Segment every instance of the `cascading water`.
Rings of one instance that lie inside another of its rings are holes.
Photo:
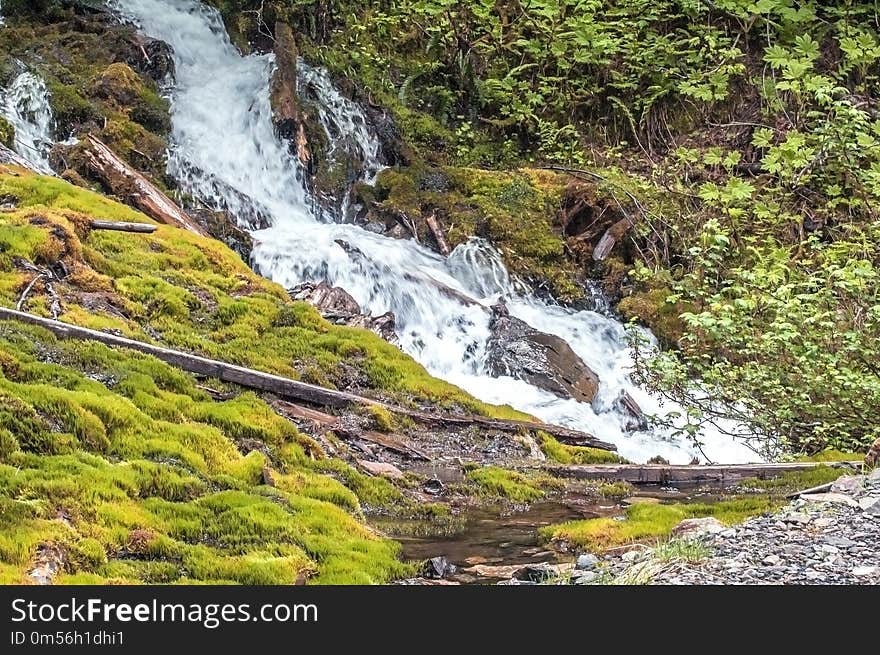
[[[664,414],[679,407],[664,406],[630,382],[627,372],[632,363],[622,324],[596,312],[570,310],[547,304],[529,295],[507,272],[499,255],[490,245],[475,239],[459,247],[446,259],[412,241],[390,239],[347,224],[322,223],[314,216],[297,162],[273,133],[269,100],[270,56],[243,56],[231,45],[218,13],[194,0],[114,0],[114,6],[151,36],[171,43],[175,53],[176,79],[172,96],[173,129],[169,168],[183,189],[215,207],[228,209],[253,228],[252,215],[266,216],[271,226],[254,231],[254,262],[261,273],[288,287],[305,280],[323,279],[350,292],[365,310],[377,315],[391,310],[396,316],[401,347],[424,365],[434,375],[449,380],[488,402],[507,403],[546,420],[582,429],[616,444],[623,456],[639,462],[658,454],[673,462],[686,462],[699,453],[693,445],[662,431],[628,432],[626,412],[617,411],[615,401],[625,391],[649,414]],[[485,345],[490,335],[488,306],[504,296],[510,313],[538,329],[564,338],[599,376],[602,386],[593,405],[562,399],[519,380],[485,375]],[[374,143],[355,104],[343,99],[328,107],[324,125],[330,135],[341,134],[359,144]],[[731,463],[760,459],[750,449],[719,431],[702,434],[703,450],[713,460]],[[341,98],[324,75],[304,66],[304,80],[321,85],[323,98]],[[365,152],[379,152],[372,144]]]
[[[50,149],[54,143],[52,133],[54,121],[47,88],[42,79],[30,72],[23,72],[16,77],[7,89],[2,90],[0,101],[0,114],[11,123],[15,130],[15,151],[36,169],[45,174],[53,174],[48,157]]]
[[[327,137],[329,146],[326,155],[332,164],[340,164],[344,159],[353,160],[360,166],[360,179],[370,184],[374,182],[377,175],[384,167],[380,159],[380,147],[378,142],[370,132],[367,119],[360,106],[341,94],[330,78],[328,72],[324,69],[310,66],[300,58],[297,62],[298,92],[301,96],[312,94],[322,110],[319,119]]]

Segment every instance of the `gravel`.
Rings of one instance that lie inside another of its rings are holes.
[[[677,585],[704,584],[730,585],[747,584],[880,584],[880,516],[872,510],[880,505],[880,470],[868,476],[848,476],[835,483],[831,493],[802,496],[774,515],[753,518],[732,529],[699,537],[712,554],[698,562],[672,562],[653,576],[652,583]]]

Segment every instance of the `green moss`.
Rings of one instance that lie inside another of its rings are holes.
[[[0,389],[0,432],[20,441],[20,449],[5,449],[0,466],[0,562],[23,574],[40,543],[60,543],[69,555],[70,571],[59,582],[120,580],[151,583],[228,581],[246,584],[285,584],[307,574],[313,582],[377,583],[407,574],[411,568],[397,559],[398,545],[374,534],[360,522],[360,499],[377,504],[400,494],[385,481],[363,477],[342,462],[307,456],[303,448],[313,444],[251,393],[216,403],[196,388],[193,378],[149,357],[89,343],[58,341],[41,329],[0,322],[0,352],[4,352]],[[279,461],[276,489],[263,484],[262,469]],[[269,456],[257,451],[244,455],[235,444],[246,440],[262,444]],[[71,518],[67,524],[55,518],[61,512]],[[4,569],[4,576],[15,579],[13,569]],[[327,473],[343,478],[351,489]],[[137,562],[126,556],[136,551]]]
[[[738,523],[753,515],[767,513],[782,503],[767,497],[721,501],[713,504],[696,503],[668,504],[634,504],[626,509],[625,520],[621,521],[611,517],[596,518],[569,522],[540,529],[540,533],[544,538],[567,543],[573,547],[599,551],[623,544],[666,537],[679,522],[687,518],[706,517],[711,516],[728,525]]]
[[[583,465],[609,463],[626,463],[626,460],[612,452],[600,449],[567,445],[561,443],[545,432],[538,432],[541,448],[545,455],[552,461],[563,464]]]
[[[546,476],[528,476],[522,473],[492,466],[469,470],[466,475],[469,481],[477,485],[480,495],[503,498],[515,502],[530,502],[544,497],[546,493],[545,489],[549,487],[558,487],[558,482]]]
[[[846,473],[845,469],[834,468],[829,466],[821,466],[801,471],[793,471],[784,473],[776,478],[766,479],[751,478],[742,480],[738,486],[746,490],[771,491],[778,494],[802,490],[821,485],[835,480]]]
[[[7,120],[4,117],[0,116],[0,143],[8,148],[13,149],[15,144],[15,130],[13,125]]]
[[[384,432],[393,432],[396,428],[396,420],[390,411],[379,405],[369,405],[366,409],[372,420],[374,427],[378,430]]]
[[[597,490],[600,495],[607,498],[614,498],[618,499],[623,498],[632,494],[635,488],[629,483],[622,481],[616,481],[614,482],[603,482],[597,485]]]
[[[679,315],[692,309],[687,307],[681,303],[674,303],[666,302],[673,292],[667,287],[662,287],[641,291],[637,291],[621,299],[618,305],[618,310],[625,319],[638,321],[646,325],[667,345],[674,346],[686,331],[686,327]]]

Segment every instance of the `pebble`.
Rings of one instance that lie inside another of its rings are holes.
[[[702,538],[712,553],[706,559],[692,563],[678,562],[660,569],[653,579],[654,584],[692,585],[697,584],[880,584],[880,539],[880,468],[866,476],[849,476],[836,485],[833,493],[813,494],[807,499],[798,498],[774,515],[754,517],[737,526]],[[650,557],[650,553],[631,551],[605,561],[606,571],[618,576],[635,563]]]

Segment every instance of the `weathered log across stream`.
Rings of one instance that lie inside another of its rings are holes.
[[[726,465],[635,465],[621,464],[549,466],[545,469],[557,476],[583,480],[618,480],[636,484],[686,484],[709,483],[723,485],[735,483],[747,478],[767,479],[780,476],[784,473],[806,470],[822,466],[859,469],[864,462],[858,461],[845,462],[813,462],[765,463]]]
[[[97,341],[106,345],[128,348],[153,356],[171,365],[195,374],[211,377],[250,388],[273,393],[279,396],[321,406],[344,408],[356,405],[378,405],[394,413],[407,416],[420,423],[445,427],[460,426],[465,427],[476,426],[501,432],[516,433],[523,431],[543,431],[566,443],[581,445],[607,450],[617,450],[614,444],[604,442],[588,434],[559,426],[537,422],[495,419],[483,416],[442,414],[409,409],[346,392],[333,390],[283,377],[142,342],[3,307],[0,307],[0,319],[20,321],[39,326],[62,338]]]

